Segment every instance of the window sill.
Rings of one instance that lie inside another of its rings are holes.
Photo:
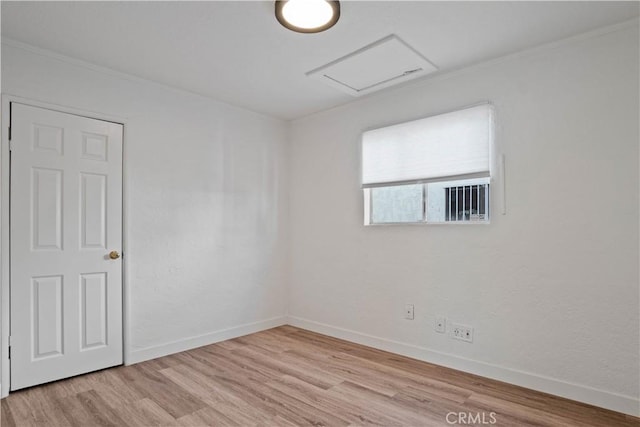
[[[464,226],[473,226],[490,225],[492,221],[477,221],[473,222],[469,221],[453,221],[449,222],[409,222],[387,223],[376,223],[364,224],[365,227],[404,226],[402,225],[411,226],[457,226],[455,225]]]

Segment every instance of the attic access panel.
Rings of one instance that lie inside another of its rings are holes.
[[[354,96],[358,96],[375,91],[437,71],[437,68],[415,50],[395,35],[391,35],[318,68],[308,72],[307,76],[314,78]]]

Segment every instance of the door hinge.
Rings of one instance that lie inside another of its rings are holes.
[[[8,129],[8,136],[9,146],[9,150],[12,151],[13,149],[14,142],[12,138],[12,129],[10,126]]]

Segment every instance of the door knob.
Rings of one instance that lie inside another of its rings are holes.
[[[111,251],[109,254],[109,258],[113,260],[119,259],[120,257],[120,255],[118,251]]]

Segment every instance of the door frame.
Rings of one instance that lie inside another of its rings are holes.
[[[0,326],[0,365],[1,373],[0,398],[8,397],[10,387],[10,371],[9,348],[10,320],[10,204],[10,175],[11,177],[8,131],[10,124],[10,103],[14,102],[36,107],[115,123],[123,125],[122,180],[122,291],[123,305],[122,309],[123,349],[123,361],[125,365],[130,364],[130,317],[129,266],[129,253],[128,248],[129,236],[128,225],[130,217],[128,209],[129,194],[127,152],[127,118],[50,103],[9,94],[2,94],[0,100],[1,127],[0,156]]]

